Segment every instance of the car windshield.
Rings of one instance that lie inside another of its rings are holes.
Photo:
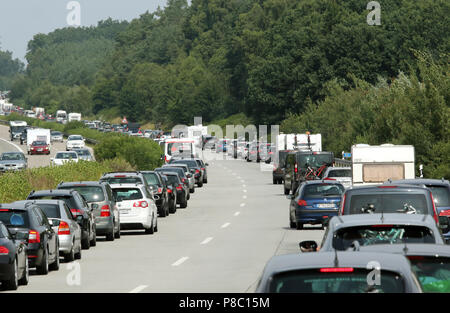
[[[81,194],[85,198],[87,202],[100,202],[105,200],[104,193],[102,187],[96,186],[78,186],[75,185],[71,186],[66,186],[60,187],[58,188],[64,189],[68,189],[75,190]]]
[[[327,184],[323,183],[325,184],[313,184],[307,185],[304,187],[303,194],[303,198],[313,198],[334,197],[340,197],[346,189],[341,185],[339,184]]]
[[[148,185],[154,185],[161,186],[161,184],[156,173],[143,173],[143,175],[146,180]]]
[[[387,193],[380,194],[352,195],[350,201],[350,207],[349,214],[374,213],[403,213],[428,214],[427,200],[424,194],[404,193],[391,194]]]
[[[47,145],[45,141],[35,141],[31,144],[34,146],[42,146]]]
[[[427,187],[431,190],[435,204],[438,207],[450,207],[450,188],[447,186],[439,186],[427,185]]]
[[[26,210],[0,209],[0,221],[4,223],[5,226],[10,227],[18,227],[29,228],[29,224],[28,213]]]
[[[130,176],[131,177],[125,176],[121,177],[111,177],[101,178],[101,181],[105,181],[109,183],[110,184],[141,184],[143,183],[140,177],[136,177]]]
[[[382,293],[400,293],[404,292],[404,287],[403,278],[398,274],[390,271],[380,270],[380,285],[368,285],[368,280],[369,270],[349,268],[349,272],[339,273],[327,272],[321,269],[294,271],[285,272],[274,276],[270,284],[269,293],[369,293],[373,292]]]
[[[363,225],[365,226],[348,227],[342,228],[336,231],[333,238],[333,248],[337,250],[346,250],[353,247],[356,240],[360,246],[365,246],[377,244],[417,243],[436,243],[432,230],[424,226],[402,225]]]
[[[333,155],[329,153],[324,153],[322,154],[300,154],[299,159],[299,166],[305,168],[309,166],[310,167],[321,167],[322,165],[331,164],[333,163]]]
[[[132,200],[138,200],[143,198],[143,196],[139,188],[113,188],[113,194],[116,199],[119,203],[121,201]]]
[[[77,159],[78,157],[76,153],[72,152],[58,152],[55,157],[57,159]]]
[[[49,218],[61,218],[61,214],[59,205],[57,204],[47,204],[37,203],[37,204],[46,215]]]
[[[69,136],[68,139],[68,140],[72,141],[70,140],[83,140],[83,137],[81,136]]]
[[[172,156],[176,156],[185,155],[190,156],[192,153],[193,149],[192,145],[194,144],[192,143],[188,143],[177,142],[173,143],[168,143],[167,146],[167,154]]]
[[[351,170],[352,169],[341,169],[339,170],[330,170],[327,176],[328,177],[352,177]]]
[[[89,151],[90,150],[85,149],[87,150],[75,150],[76,153],[80,156],[89,156],[91,155]]]
[[[25,156],[21,153],[3,153],[1,156],[1,160],[25,160]]]
[[[409,259],[412,265],[412,269],[416,274],[424,292],[443,293],[450,293],[450,258],[446,257],[412,256],[408,256]]]

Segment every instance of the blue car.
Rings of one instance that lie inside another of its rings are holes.
[[[322,226],[332,217],[338,215],[338,210],[340,206],[341,197],[345,190],[344,186],[340,183],[326,180],[305,181],[299,186],[294,195],[287,196],[287,198],[291,200],[290,205],[290,227],[292,228],[303,229],[304,224],[321,224]]]
[[[222,152],[227,152],[227,141],[229,140],[222,139],[220,140],[219,140],[216,146],[216,151],[217,153]]]

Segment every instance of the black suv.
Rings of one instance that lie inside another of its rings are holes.
[[[162,178],[158,172],[154,171],[141,171],[145,178],[153,193],[153,196],[158,209],[158,213],[160,217],[165,217],[171,213],[169,209],[169,199],[167,189],[163,182]]]
[[[288,154],[286,158],[286,163],[284,179],[284,192],[287,196],[291,190],[293,194],[301,183],[307,180],[321,179],[327,167],[332,166],[334,162],[334,156],[333,152],[328,152],[296,151],[295,154]]]
[[[388,183],[388,184],[351,187],[347,189],[343,195],[339,215],[361,214],[368,213],[397,213],[418,214],[431,215],[439,226],[439,221],[437,212],[432,200],[432,195],[430,189],[420,186]]]
[[[203,186],[203,173],[200,166],[199,166],[195,160],[191,158],[187,159],[172,158],[169,163],[170,164],[184,164],[188,166],[190,172],[194,175],[195,181],[199,188]]]
[[[41,199],[56,200],[63,200],[70,209],[74,217],[78,220],[77,216],[81,215],[83,217],[80,223],[82,230],[82,249],[88,249],[92,246],[96,246],[96,234],[95,217],[93,211],[89,206],[84,197],[74,190],[63,190],[55,189],[53,190],[47,190],[33,191],[28,195],[27,200]]]
[[[198,158],[194,158],[194,159],[197,163],[199,167],[200,167],[202,171],[203,183],[206,184],[207,182],[207,171],[206,166],[209,166],[209,164],[204,162],[202,159]]]
[[[188,187],[181,182],[180,177],[177,173],[171,172],[162,172],[161,174],[166,176],[168,180],[169,185],[172,185],[177,194],[177,204],[180,204],[181,209],[182,208],[186,208],[188,203],[187,195],[189,191]]]
[[[0,219],[11,231],[15,232],[28,231],[28,243],[27,247],[28,261],[29,268],[36,268],[38,274],[44,275],[48,274],[49,270],[58,270],[60,265],[59,252],[59,242],[58,235],[52,227],[51,223],[43,212],[40,207],[31,203],[7,203],[1,205],[0,212]]]
[[[279,184],[283,183],[284,177],[284,173],[286,162],[286,158],[288,154],[295,153],[295,151],[293,150],[280,150],[279,152],[278,150],[278,155],[277,159],[274,160],[274,167],[272,176],[273,178],[273,184]]]

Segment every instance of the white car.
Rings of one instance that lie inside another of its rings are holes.
[[[54,158],[51,158],[51,165],[57,165],[55,166],[62,165],[68,162],[73,162],[77,163],[79,161],[78,154],[74,151],[59,151],[61,152],[57,152]]]
[[[80,135],[70,135],[67,140],[66,147],[66,149],[67,151],[75,149],[81,149],[85,147],[85,139]]]
[[[121,229],[144,229],[146,234],[152,234],[158,230],[157,221],[157,207],[153,198],[152,194],[148,191],[144,185],[136,184],[111,184],[111,186],[116,203],[119,210],[120,218],[120,225]]]
[[[346,189],[352,186],[352,175],[351,168],[349,167],[328,167],[324,174],[323,178],[326,179],[335,180],[340,182]]]

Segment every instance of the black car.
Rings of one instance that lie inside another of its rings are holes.
[[[31,268],[36,268],[38,274],[46,275],[51,270],[58,270],[60,265],[59,252],[59,242],[58,235],[53,229],[50,221],[40,207],[31,203],[23,203],[21,204],[2,204],[0,211],[0,220],[12,231],[18,233],[24,231],[28,232],[27,250],[28,258],[28,266]]]
[[[185,173],[183,169],[179,167],[165,167],[161,168],[156,168],[155,171],[158,172],[168,172],[177,173],[179,176],[181,180],[181,181],[186,187],[189,191],[189,183],[188,178]],[[190,193],[188,196],[188,201],[189,199]]]
[[[171,184],[170,183],[167,177],[161,173],[160,173],[163,183],[167,191],[168,196],[169,210],[170,213],[175,213],[177,209],[177,194],[176,187]]]
[[[80,225],[82,229],[82,249],[88,249],[92,246],[96,246],[96,228],[94,212],[89,206],[85,199],[81,194],[74,190],[53,189],[55,190],[47,190],[33,191],[28,195],[27,200],[40,199],[59,200],[63,200],[69,208],[75,218],[79,215],[83,216],[83,220],[80,220]]]
[[[202,172],[203,182],[205,185],[207,182],[207,171],[206,166],[209,166],[209,164],[204,162],[202,159],[198,158],[194,158],[194,159],[197,163],[199,167],[200,167]]]
[[[343,196],[339,215],[361,214],[368,213],[393,213],[422,214],[431,215],[439,226],[438,215],[432,199],[431,191],[426,187],[402,184],[390,184],[351,187],[346,190]]]
[[[28,237],[28,231],[10,232],[4,224],[4,223],[0,221],[0,281],[2,289],[11,290],[16,290],[19,285],[27,285],[29,280],[29,274],[27,250],[26,241]]]
[[[194,174],[195,181],[199,188],[203,186],[203,173],[200,166],[199,166],[195,160],[196,159],[176,159],[172,158],[169,163],[170,164],[183,164],[187,165],[193,176]]]
[[[273,180],[273,184],[279,184],[283,183],[284,177],[284,173],[286,162],[286,158],[289,153],[295,153],[295,151],[293,150],[279,150],[278,153],[277,159],[274,160],[274,167],[272,175]]]
[[[188,198],[187,200],[188,188],[181,182],[180,178],[177,173],[169,172],[162,172],[162,174],[166,176],[170,184],[175,187],[175,189],[177,193],[177,204],[180,204],[181,209],[182,208],[186,208],[187,206]]]
[[[159,173],[154,171],[141,171],[145,178],[151,190],[152,190],[154,199],[158,209],[158,213],[160,217],[164,217],[169,215],[169,199],[167,189],[165,186]]]

